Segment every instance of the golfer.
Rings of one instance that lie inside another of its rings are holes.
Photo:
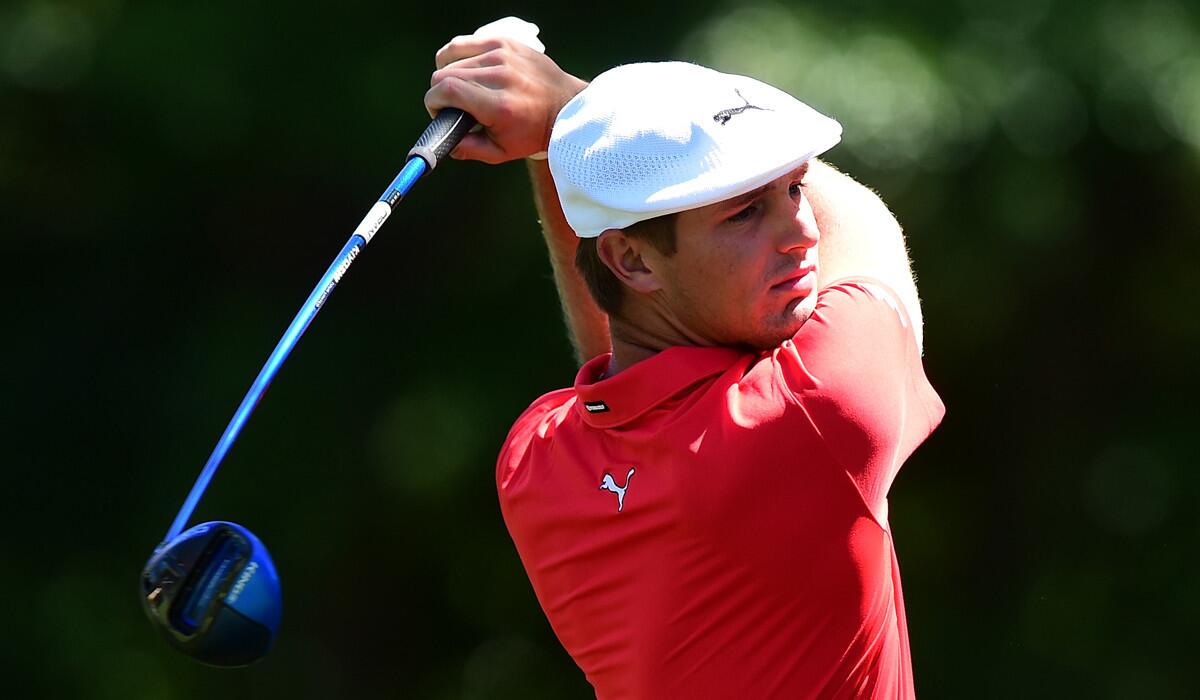
[[[946,409],[923,373],[921,310],[900,226],[875,194],[815,158],[840,141],[841,126],[793,97],[757,80],[683,63],[631,64],[608,70],[588,84],[562,71],[550,58],[509,40],[460,37],[439,50],[426,105],[431,112],[454,106],[476,116],[483,128],[460,143],[453,157],[493,163],[525,158],[571,336],[583,363],[571,387],[543,395],[517,419],[499,455],[496,476],[502,514],[543,610],[558,638],[602,699],[910,698],[915,696],[900,577],[888,520],[887,493],[900,466],[940,423]]]

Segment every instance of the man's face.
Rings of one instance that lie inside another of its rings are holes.
[[[819,234],[814,214],[802,187],[808,164],[750,193],[676,215],[677,251],[668,257],[651,250],[646,253],[647,262],[656,273],[662,287],[651,294],[684,333],[700,344],[752,347],[761,350],[772,348],[795,334],[815,309]]]

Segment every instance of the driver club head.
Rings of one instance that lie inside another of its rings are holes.
[[[151,621],[174,647],[204,663],[216,666],[245,666],[263,657],[272,646],[281,618],[281,588],[271,557],[259,539],[243,526],[225,521],[213,521],[194,526],[156,549],[141,573],[140,590],[143,607]]]

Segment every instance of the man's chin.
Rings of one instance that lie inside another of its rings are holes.
[[[789,304],[789,309],[787,313],[788,321],[788,325],[790,330],[787,336],[789,338],[795,335],[814,312],[817,302],[815,292],[805,297],[794,301]]]
[[[786,340],[791,340],[800,330],[811,315],[817,304],[802,304],[796,306],[783,318],[778,323],[774,323],[772,329],[764,331],[746,344],[760,352],[769,351],[778,347]]]
[[[816,304],[816,294],[791,302],[786,310],[776,322],[771,324],[772,328],[762,334],[749,344],[759,351],[765,351],[773,349],[781,345],[784,341],[792,339],[813,314]]]

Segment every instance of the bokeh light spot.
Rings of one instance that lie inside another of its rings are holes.
[[[822,17],[819,13],[767,4],[736,9],[703,24],[683,42],[682,55],[720,70],[752,75],[803,99],[807,103],[844,123],[843,149],[856,160],[878,170],[897,170],[913,168],[942,169],[962,163],[961,154],[982,135],[977,107],[970,96],[960,100],[947,82],[936,56],[928,55],[903,35],[866,24],[854,25]]]
[[[377,419],[372,432],[373,461],[381,481],[416,497],[446,495],[469,473],[477,472],[475,460],[482,441],[479,426],[484,425],[473,409],[469,395],[452,388],[441,387],[425,389],[399,397]]]
[[[1156,85],[1155,94],[1159,107],[1160,116],[1166,127],[1172,134],[1196,148],[1200,149],[1200,54],[1175,63],[1163,73]]]
[[[0,35],[0,60],[5,74],[16,83],[26,87],[50,90],[60,90],[72,86],[85,74],[91,63],[94,33],[87,17],[75,8],[65,4],[36,2],[24,4],[7,29],[7,37]]]
[[[1001,111],[1001,125],[1018,150],[1029,156],[1055,156],[1063,154],[1076,144],[1085,133],[1087,125],[1087,107],[1078,89],[1062,75],[1045,67],[1027,69],[1013,79],[1008,101]]]

